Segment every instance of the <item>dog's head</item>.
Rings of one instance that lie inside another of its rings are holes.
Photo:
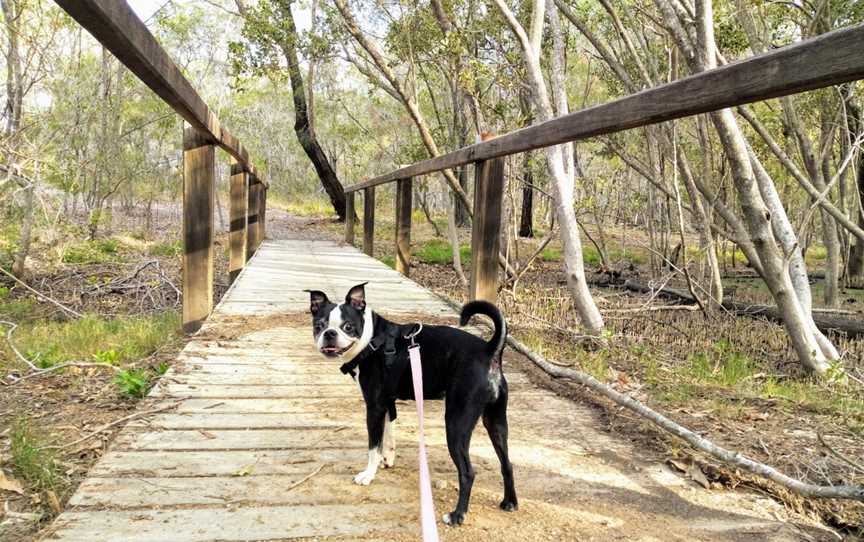
[[[310,294],[310,309],[313,325],[313,335],[317,350],[327,358],[341,358],[346,361],[350,361],[366,347],[372,338],[372,311],[366,307],[365,282],[351,288],[347,294],[344,303],[336,304],[330,301],[324,292],[316,290],[307,290]]]

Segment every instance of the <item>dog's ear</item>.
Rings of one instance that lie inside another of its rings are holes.
[[[350,305],[359,311],[365,310],[366,305],[365,286],[369,282],[364,282],[351,288],[347,294],[345,299],[345,303]]]
[[[325,293],[317,290],[303,290],[306,292],[310,293],[310,310],[311,314],[316,316],[321,307],[329,303],[329,299]]]

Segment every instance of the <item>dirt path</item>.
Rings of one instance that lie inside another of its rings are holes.
[[[356,250],[325,241],[268,241],[225,297],[206,327],[185,349],[172,372],[164,378],[142,410],[176,404],[176,408],[126,427],[49,531],[47,539],[68,541],[263,540],[417,540],[416,416],[412,404],[400,404],[397,467],[381,472],[370,487],[359,487],[350,480],[366,463],[363,403],[355,384],[314,353],[306,313],[308,299],[302,288],[322,289],[335,298],[359,281],[368,280],[367,293],[372,308],[397,320],[454,318],[451,310],[431,293]],[[835,540],[824,531],[809,527],[768,498],[748,493],[703,489],[654,461],[645,461],[631,443],[602,431],[594,411],[532,384],[514,360],[505,358],[505,371],[511,386],[510,443],[521,507],[516,513],[500,512],[501,481],[493,451],[482,428],[477,428],[471,451],[478,477],[466,526],[454,530],[440,525],[443,541],[626,540]],[[437,513],[449,511],[456,497],[456,475],[444,444],[442,404],[430,403],[427,414],[427,431]]]

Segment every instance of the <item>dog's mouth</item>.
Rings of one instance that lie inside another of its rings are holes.
[[[324,355],[330,357],[337,357],[342,355],[350,349],[355,343],[352,343],[342,349],[337,346],[325,346],[321,347],[320,352]]]

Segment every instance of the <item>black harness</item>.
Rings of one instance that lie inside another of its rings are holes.
[[[340,366],[340,370],[343,374],[350,375],[356,382],[358,366],[383,348],[384,371],[383,386],[383,395],[386,401],[389,415],[391,421],[395,420],[397,415],[395,405],[397,387],[402,374],[409,364],[407,350],[400,355],[395,345],[399,339],[411,339],[412,343],[414,338],[422,329],[422,324],[390,325],[386,332],[375,335],[367,346],[350,361]]]

